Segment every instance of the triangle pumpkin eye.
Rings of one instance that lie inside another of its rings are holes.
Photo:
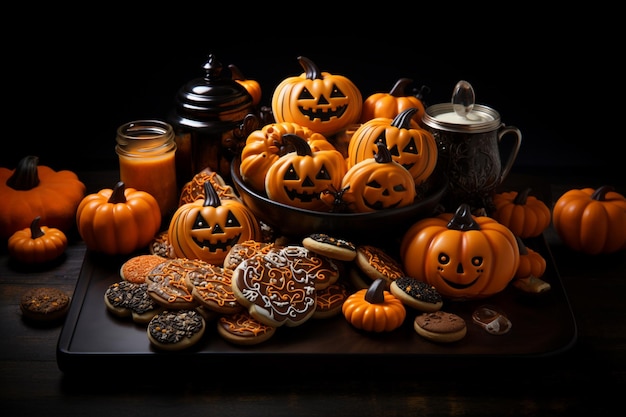
[[[344,93],[335,85],[333,85],[333,88],[330,95],[331,98],[342,98],[346,97]]]
[[[323,165],[316,176],[316,179],[321,180],[330,180],[331,178],[329,173],[325,165]]]
[[[418,152],[417,147],[415,144],[415,140],[412,136],[411,139],[408,144],[404,147],[403,152],[406,153],[410,153],[417,154]]]
[[[381,184],[377,181],[374,180],[367,183],[367,186],[374,188],[381,188]]]
[[[299,176],[294,167],[292,163],[287,171],[286,169],[286,171],[284,177],[285,180],[299,180]]]
[[[303,88],[303,89],[299,95],[298,99],[314,99],[313,95],[310,92],[307,88]]]
[[[229,210],[227,216],[226,223],[225,227],[240,227],[241,225],[239,221],[233,212]]]
[[[203,229],[210,228],[211,226],[204,218],[200,212],[198,212],[196,218],[192,227],[192,229]]]

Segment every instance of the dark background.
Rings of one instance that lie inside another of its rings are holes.
[[[165,119],[179,88],[204,74],[202,66],[211,53],[225,66],[235,63],[247,78],[259,80],[263,89],[262,104],[269,105],[274,87],[283,79],[303,72],[296,58],[301,54],[313,60],[322,71],[348,76],[359,88],[364,98],[375,92],[388,92],[400,76],[414,79],[416,87],[424,85],[431,89],[424,99],[427,105],[449,101],[456,82],[464,78],[474,86],[477,102],[498,110],[504,123],[520,128],[523,138],[521,149],[513,169],[519,171],[581,173],[588,169],[620,176],[624,135],[618,105],[613,104],[622,88],[616,76],[623,68],[611,47],[618,39],[606,30],[590,33],[585,26],[563,22],[539,15],[531,19],[493,20],[485,24],[462,18],[465,35],[442,15],[411,19],[411,13],[397,12],[395,21],[381,17],[385,25],[363,21],[331,31],[329,20],[318,28],[294,15],[288,25],[279,16],[260,18],[253,24],[228,18],[226,28],[211,23],[216,19],[202,20],[191,10],[183,18],[163,12],[157,20],[147,18],[137,25],[139,14],[120,14],[97,25],[92,19],[66,21],[50,20],[44,25],[25,20],[19,32],[12,32],[4,44],[3,150],[0,156],[0,166],[14,168],[20,158],[35,153],[42,163],[57,169],[109,169],[118,167],[114,149],[116,128],[127,121],[146,118]]]

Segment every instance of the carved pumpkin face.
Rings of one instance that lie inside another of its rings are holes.
[[[213,264],[219,265],[223,262],[229,250],[237,243],[252,239],[261,239],[260,227],[254,215],[244,204],[237,200],[229,199],[220,200],[210,183],[206,182],[205,187],[206,198],[182,205],[174,214],[169,225],[168,234],[173,249],[176,256],[192,259],[200,259]]]
[[[442,295],[457,299],[483,298],[501,292],[515,276],[520,261],[518,247],[516,238],[508,228],[487,216],[472,217],[468,204],[462,204],[455,214],[444,213],[434,218],[423,219],[412,225],[403,237],[401,244],[401,255],[405,272],[434,286]]]
[[[299,76],[285,78],[276,88],[272,97],[272,111],[276,122],[293,122],[326,136],[331,135],[343,130],[349,125],[357,123],[360,117],[363,103],[361,93],[351,80],[343,76],[320,71],[312,61],[305,57],[299,57],[299,62],[306,71]]]
[[[328,189],[338,189],[346,171],[344,158],[340,152],[333,150],[322,150],[314,153],[305,140],[296,135],[283,135],[283,141],[287,141],[294,146],[295,151],[286,154],[281,157],[270,167],[266,176],[265,189],[269,198],[284,204],[296,207],[317,211],[327,209],[326,205],[320,197],[321,193]]]

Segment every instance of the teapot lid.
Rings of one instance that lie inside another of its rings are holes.
[[[168,118],[169,122],[176,126],[180,126],[195,130],[205,130],[210,133],[227,131],[232,129],[239,123],[252,111],[252,98],[245,88],[230,77],[222,76],[222,65],[212,53],[203,66],[205,73],[204,77],[190,80],[180,88],[175,98],[175,105]]]

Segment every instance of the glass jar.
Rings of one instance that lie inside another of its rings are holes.
[[[120,179],[128,187],[150,193],[158,202],[163,220],[170,218],[178,204],[178,195],[176,177],[175,152],[177,148],[174,131],[171,125],[165,122],[157,120],[137,120],[121,125],[117,131],[115,150],[119,157]]]

